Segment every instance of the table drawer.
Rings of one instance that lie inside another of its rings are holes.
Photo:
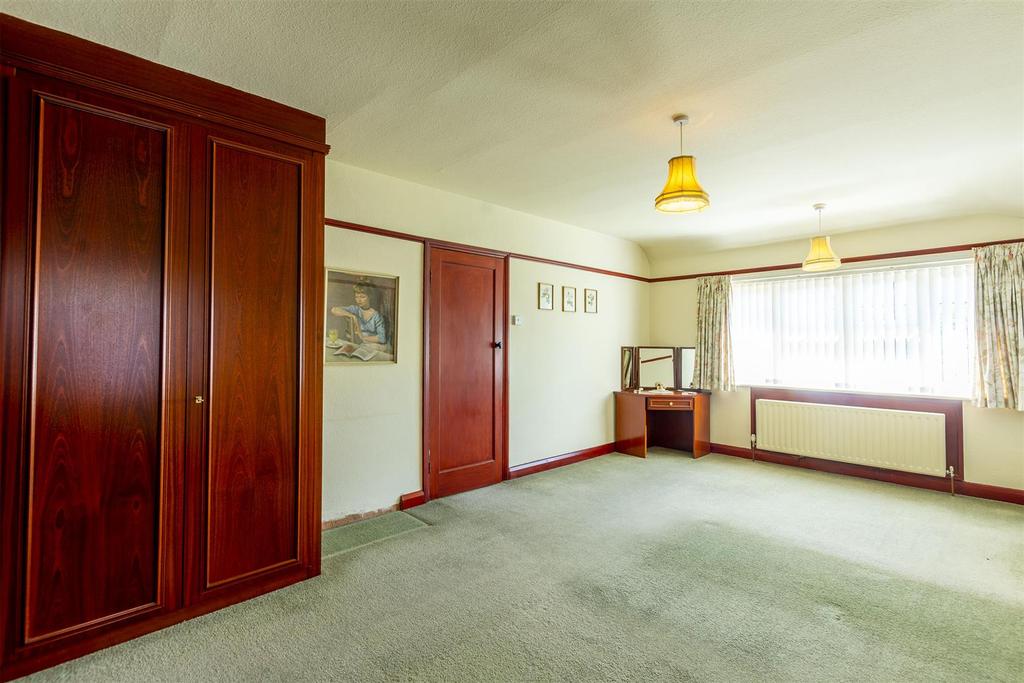
[[[693,399],[690,397],[666,397],[664,398],[648,398],[646,407],[650,410],[693,410]]]

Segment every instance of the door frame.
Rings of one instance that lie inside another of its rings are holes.
[[[502,382],[502,412],[503,436],[499,455],[501,462],[501,481],[509,480],[509,409],[508,405],[509,391],[509,278],[510,254],[506,252],[425,239],[423,245],[422,358],[421,471],[423,502],[431,500],[435,497],[431,487],[430,464],[429,460],[431,395],[437,378],[433,377],[430,368],[431,349],[430,342],[432,325],[431,314],[431,264],[432,254],[435,249],[493,257],[501,261],[504,272],[504,287],[501,295],[504,301],[504,314],[501,328],[503,340],[501,352],[503,365]]]

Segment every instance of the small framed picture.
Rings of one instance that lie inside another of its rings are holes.
[[[584,313],[597,313],[598,311],[597,305],[598,297],[598,292],[594,289],[584,289]]]
[[[553,305],[554,287],[552,284],[542,283],[538,282],[538,309],[543,310],[553,310]]]
[[[574,287],[562,286],[562,310],[565,312],[576,312],[576,288]]]

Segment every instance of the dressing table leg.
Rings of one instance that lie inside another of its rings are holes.
[[[626,392],[615,392],[615,447],[617,452],[638,457],[647,457],[647,421],[646,400],[644,396]]]
[[[693,453],[695,459],[711,453],[710,426],[710,395],[701,392],[694,397],[693,412]]]

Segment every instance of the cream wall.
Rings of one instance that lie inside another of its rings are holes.
[[[614,438],[612,391],[619,388],[619,359],[621,346],[647,343],[649,296],[647,283],[512,258],[510,269],[510,313],[522,316],[522,325],[509,327],[510,413],[510,466],[516,465],[559,454],[612,442]],[[555,311],[537,310],[537,282],[555,284]],[[577,287],[577,313],[567,313],[560,311],[562,285]],[[598,314],[583,313],[583,288],[598,289]]]
[[[1024,413],[1009,410],[981,409],[964,402],[964,477],[972,482],[1024,489]],[[838,256],[864,255],[1006,239],[1024,239],[1024,219],[992,216],[976,216],[835,236],[832,243]],[[806,252],[807,242],[803,240],[756,247],[724,251],[679,259],[651,260],[652,274],[659,276],[737,269],[801,261]],[[651,344],[693,346],[695,339],[696,291],[694,279],[651,284]],[[713,392],[711,406],[711,438],[713,442],[741,447],[750,447],[749,388],[741,387],[732,392]],[[900,262],[888,259],[889,264]]]
[[[966,401],[964,407],[964,421],[965,477],[968,481],[1024,489],[1024,413],[1007,409],[978,408]]]
[[[832,235],[832,246],[840,257],[849,257],[1008,239],[1024,238],[1024,218],[988,215],[979,215],[924,222]],[[804,239],[759,246],[678,257],[659,259],[656,253],[649,254],[651,262],[651,276],[656,277],[747,268],[801,262],[808,253],[808,240]]]
[[[328,160],[325,171],[326,179],[325,214],[329,218],[456,242],[574,263],[642,276],[648,275],[649,267],[646,254],[636,243],[413,183]]]
[[[647,283],[513,258],[509,273],[510,314],[522,315],[523,325],[509,327],[509,459],[512,466],[613,441],[611,391],[618,388],[619,346],[648,343],[650,301]],[[421,489],[422,289],[423,247],[418,243],[332,227],[325,227],[325,265],[400,276],[398,363],[394,365],[324,367],[323,517],[324,521],[393,506],[401,494]],[[325,214],[330,218],[446,240],[645,275],[649,267],[644,252],[633,243],[328,161]],[[556,285],[556,311],[539,311],[536,307],[536,283],[540,281]],[[577,314],[560,312],[560,286],[577,286]],[[599,314],[583,314],[583,288],[599,290]]]
[[[651,332],[651,341],[652,345],[685,346],[694,346],[696,338],[696,281],[692,279],[661,283],[650,284]]]
[[[422,381],[422,244],[380,237],[356,232],[327,228],[325,232],[325,266],[365,272],[397,275],[399,280],[397,364],[359,365],[325,365],[323,375],[323,520],[333,520],[352,513],[372,511],[394,504],[398,495],[420,489],[420,389]]]

